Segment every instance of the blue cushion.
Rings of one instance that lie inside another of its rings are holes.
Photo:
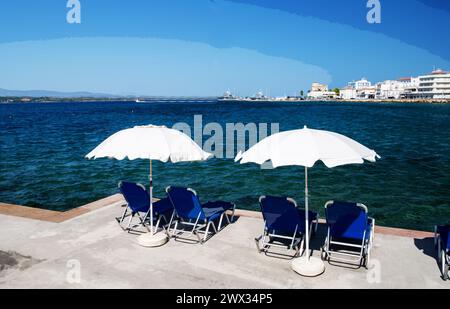
[[[266,224],[266,228],[271,232],[291,236],[296,231],[297,235],[305,233],[305,211],[295,207],[295,204],[284,197],[278,197],[268,196],[262,199],[260,204],[262,213]],[[310,221],[317,219],[317,213],[309,211]]]
[[[141,186],[135,183],[127,182],[121,182],[119,185],[119,189],[127,202],[128,206],[135,215],[138,212],[145,213],[149,212],[150,206],[150,197],[147,191]],[[173,206],[168,198],[165,198],[153,203],[153,213],[155,217],[161,214],[167,214],[173,210]]]
[[[142,212],[148,212],[150,205],[150,198],[148,192],[144,188],[139,185],[135,183],[127,182],[122,182],[119,184],[119,188],[127,203],[129,208],[131,209],[133,213]]]
[[[197,196],[191,191],[186,188],[178,187],[170,187],[167,193],[173,206],[175,209],[179,217],[190,220],[195,220],[198,218],[203,220],[206,218]]]
[[[191,191],[186,188],[178,187],[169,187],[168,193],[170,200],[173,206],[176,210],[178,215],[179,216],[184,219],[190,219],[195,220],[198,218],[201,220],[207,220],[211,221],[216,219],[222,215],[225,211],[233,208],[234,204],[227,202],[217,201],[219,202],[209,202],[202,205],[199,200],[198,196]]]
[[[370,230],[369,219],[366,211],[358,206],[356,203],[340,202],[334,202],[326,208],[326,213],[327,223],[330,228],[330,233],[333,238],[343,238],[361,241],[370,237]]]
[[[165,215],[163,214],[168,214],[174,210],[173,206],[169,199],[170,198],[165,198],[153,203],[153,211],[155,212],[153,213]]]

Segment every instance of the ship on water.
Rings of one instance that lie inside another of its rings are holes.
[[[222,95],[216,99],[220,102],[229,102],[233,101],[252,102],[297,102],[304,101],[304,97],[295,95],[293,96],[288,96],[286,95],[282,97],[271,97],[265,94],[261,90],[252,96],[248,96],[244,97],[235,96],[232,92],[227,91]]]
[[[243,99],[239,97],[234,95],[232,92],[228,91],[227,91],[220,97],[218,97],[218,101],[239,101]]]

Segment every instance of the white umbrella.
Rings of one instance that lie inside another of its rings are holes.
[[[306,247],[307,257],[295,261],[293,265],[294,270],[305,276],[316,276],[321,274],[324,270],[323,262],[319,259],[311,258],[309,252],[309,247],[308,188],[308,169],[314,166],[317,161],[321,161],[329,168],[335,167],[348,164],[363,164],[364,160],[375,162],[379,157],[376,152],[345,136],[336,133],[325,131],[308,129],[305,125],[304,129],[284,132],[279,133],[268,137],[254,146],[244,153],[239,153],[235,160],[236,162],[240,161],[241,164],[252,162],[262,165],[266,162],[270,161],[274,168],[285,166],[305,166],[305,189]]]
[[[150,172],[149,176],[150,184],[150,209],[151,233],[142,239],[141,243],[151,246],[160,244],[166,242],[166,235],[155,236],[156,232],[153,228],[153,184],[152,161],[155,160],[165,162],[170,161],[174,163],[180,162],[197,161],[201,161],[206,160],[212,156],[211,154],[203,151],[192,139],[182,132],[162,126],[157,126],[150,125],[146,126],[138,126],[118,132],[107,139],[85,157],[89,159],[106,158],[111,158],[119,160],[130,159],[128,160],[145,159],[150,160]]]

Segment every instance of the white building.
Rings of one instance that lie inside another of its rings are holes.
[[[367,88],[372,86],[371,82],[366,79],[367,78],[362,78],[361,80],[349,82],[348,85],[349,86],[357,90],[363,88]]]
[[[349,100],[356,99],[356,89],[350,86],[343,87],[345,88],[340,89],[340,98],[345,100]]]
[[[404,91],[407,84],[406,82],[402,82],[399,80],[385,80],[387,81],[377,83],[376,86],[376,98],[379,99],[400,99]]]
[[[375,99],[377,90],[376,86],[370,86],[368,87],[364,87],[356,89],[356,99],[366,100],[369,99]]]
[[[409,78],[401,78],[398,80],[402,83],[403,89],[403,93],[401,94],[401,98],[412,99],[417,98],[419,82],[419,78],[417,77],[411,77]]]
[[[373,88],[371,82],[366,79],[367,78],[362,78],[361,80],[349,82],[347,87],[340,89],[340,97],[345,100],[360,99],[364,99],[375,98],[376,90],[374,86]]]
[[[311,87],[311,89],[308,93],[307,97],[310,99],[332,99],[337,97],[336,93],[332,91],[329,91],[328,86],[329,85],[314,82]]]
[[[418,98],[429,99],[450,99],[450,73],[439,69],[434,71],[430,75],[419,76]]]

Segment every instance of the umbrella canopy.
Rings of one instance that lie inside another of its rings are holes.
[[[179,131],[162,126],[147,125],[149,126],[138,126],[118,132],[107,139],[85,157],[89,159],[106,158],[111,158],[119,160],[130,159],[128,160],[145,159],[150,160],[150,171],[149,175],[150,185],[150,209],[151,233],[146,237],[142,237],[142,243],[149,247],[158,246],[166,241],[165,236],[156,236],[153,227],[153,184],[152,161],[155,160],[165,162],[170,161],[174,163],[180,162],[201,161],[208,159],[213,155],[204,151],[187,135]]]
[[[285,166],[304,166],[309,168],[314,166],[317,161],[322,161],[327,167],[331,168],[348,164],[362,164],[365,160],[373,162],[379,157],[376,152],[347,137],[337,133],[325,131],[309,129],[305,127],[304,129],[284,132],[279,133],[266,138],[243,154],[239,154],[235,159],[243,164],[251,162],[261,164],[270,160],[274,168]]]
[[[192,139],[182,132],[162,126],[157,126],[149,125],[147,126],[139,126],[116,133],[107,139],[86,156],[88,159],[107,158],[113,158],[118,160],[129,159],[129,160],[142,159],[156,160],[164,162],[170,161],[174,163],[180,162],[208,160],[212,155],[202,150]]]
[[[375,162],[379,157],[376,152],[345,136],[333,132],[308,129],[305,125],[304,129],[282,132],[268,137],[257,144],[244,153],[239,153],[235,160],[236,162],[245,163],[256,163],[261,165],[269,161],[271,162],[274,168],[285,166],[305,166],[305,203],[306,251],[308,256],[304,259],[299,261],[299,266],[293,266],[294,270],[306,276],[315,276],[324,272],[324,266],[322,261],[315,259],[311,261],[309,253],[309,220],[308,215],[309,211],[308,176],[308,169],[314,166],[317,161],[321,161],[329,168],[350,164],[362,164],[365,160]]]

